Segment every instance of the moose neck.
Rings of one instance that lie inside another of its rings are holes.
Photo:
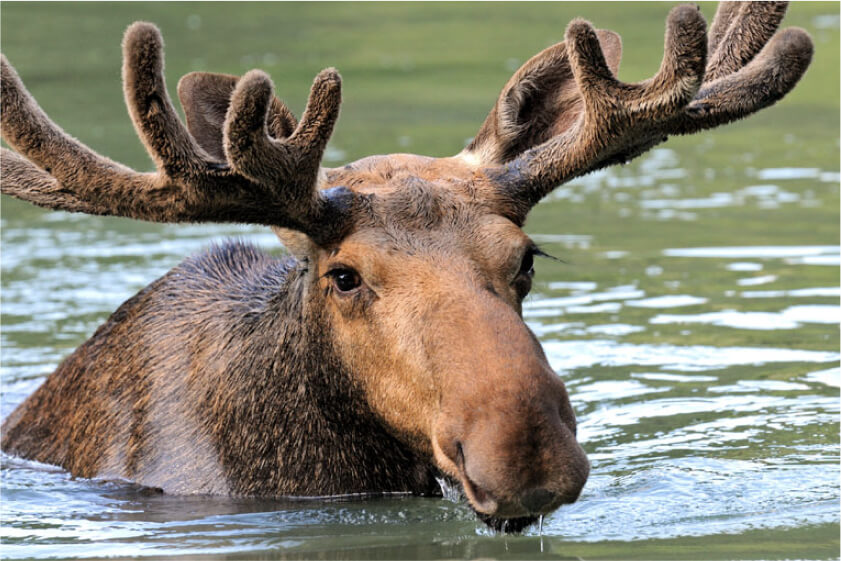
[[[250,294],[250,302],[260,302],[259,307],[247,310],[232,334],[231,346],[238,349],[239,359],[225,361],[214,370],[226,383],[209,383],[198,410],[218,447],[220,460],[234,493],[243,495],[264,494],[267,487],[275,489],[277,495],[322,495],[358,493],[406,492],[432,494],[438,490],[429,461],[419,457],[386,431],[367,405],[361,390],[334,351],[319,291],[309,289],[310,276],[304,264],[297,262],[270,269],[250,289],[259,291],[258,295]]]

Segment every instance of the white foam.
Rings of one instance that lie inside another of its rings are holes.
[[[605,303],[597,304],[586,306],[572,306],[567,308],[567,312],[573,314],[609,313],[614,313],[621,310],[621,303],[607,302]]]
[[[699,383],[714,382],[718,381],[718,377],[705,375],[687,375],[664,373],[631,373],[631,378],[639,378],[654,381],[662,381],[684,383]]]
[[[636,288],[634,285],[622,285],[620,286],[612,287],[602,292],[577,294],[569,296],[543,299],[527,300],[523,305],[524,310],[537,310],[559,308],[566,308],[588,306],[600,302],[616,300],[625,300],[644,297],[645,292]]]
[[[530,234],[531,239],[539,243],[552,243],[559,244],[571,249],[588,249],[592,241],[592,236],[588,235],[564,234]]]
[[[783,168],[769,168],[758,171],[757,177],[762,180],[778,180],[793,179],[816,178],[820,176],[821,170],[817,168],[804,168],[787,167]]]
[[[743,262],[736,262],[730,263],[725,268],[731,271],[748,272],[759,271],[763,269],[763,265],[759,263]]]
[[[841,297],[841,287],[816,287],[812,288],[807,288],[790,290],[786,292],[786,296],[801,297]]]
[[[802,197],[797,193],[782,190],[777,185],[767,184],[753,185],[732,192],[717,192],[706,198],[673,199],[658,199],[648,198],[638,202],[642,208],[652,210],[719,208],[744,205],[752,201],[764,208],[775,208],[781,204],[798,202]]]
[[[819,266],[841,266],[841,254],[835,255],[823,255],[807,256],[785,260],[787,263],[792,264],[816,265]]]
[[[729,310],[692,315],[661,314],[649,320],[651,324],[675,324],[696,323],[743,329],[761,330],[794,329],[799,327],[803,323],[838,323],[841,316],[841,310],[838,306],[822,305],[810,305],[806,306],[793,306],[779,312],[744,312]]]
[[[787,291],[781,290],[759,290],[755,291],[743,291],[740,295],[745,298],[781,298],[786,296]]]
[[[784,317],[777,313],[759,312],[740,312],[733,310],[725,310],[721,311],[692,315],[661,314],[650,319],[651,324],[686,324],[690,323],[705,324],[742,329],[761,330],[794,329],[800,326],[798,322]]]
[[[725,207],[734,205],[736,201],[733,195],[729,193],[714,193],[711,197],[695,199],[652,199],[639,201],[639,205],[643,208],[648,209],[692,209],[715,208]]]
[[[721,347],[697,345],[688,346],[621,343],[611,340],[576,340],[572,341],[547,341],[543,344],[552,367],[558,370],[569,370],[599,366],[658,366],[665,370],[674,370],[680,372],[692,372],[722,369],[739,365],[760,365],[787,362],[806,362],[823,363],[841,360],[841,354],[835,352],[761,347]]]
[[[746,187],[740,190],[739,193],[746,195],[757,197],[769,197],[777,194],[781,191],[778,186],[770,184],[765,184],[761,185],[754,185]]]
[[[574,397],[576,401],[595,402],[601,402],[611,400],[615,400],[647,394],[668,391],[669,388],[665,387],[654,388],[635,380],[603,380],[575,387]]]
[[[574,282],[558,281],[548,283],[548,288],[552,290],[561,290],[584,291],[594,291],[597,287],[597,283],[585,281]]]
[[[763,275],[765,276],[752,277],[740,279],[737,280],[737,284],[740,286],[753,286],[765,284],[770,283],[776,281],[778,277],[775,275]]]
[[[709,393],[754,393],[758,391],[805,391],[810,389],[809,385],[777,380],[742,380],[733,385],[720,386],[716,386],[708,388]]]
[[[841,367],[837,367],[824,370],[817,371],[806,374],[803,379],[807,381],[820,383],[832,387],[841,387]]]
[[[745,298],[769,298],[792,297],[830,297],[841,298],[841,287],[815,287],[790,290],[770,290],[742,291],[741,296]]]
[[[825,245],[823,246],[739,246],[684,248],[672,248],[663,250],[664,255],[674,257],[719,258],[789,258],[822,256],[838,254],[841,250],[840,246]]]
[[[668,308],[688,306],[703,304],[707,302],[706,298],[689,295],[667,295],[665,296],[655,297],[644,299],[627,301],[626,305],[635,307],[648,308]]]
[[[600,334],[612,336],[622,336],[638,332],[644,331],[645,327],[626,324],[606,324],[602,325],[594,325],[587,328],[585,333],[596,334]]]
[[[624,257],[628,255],[628,251],[616,250],[608,251],[601,254],[606,258],[609,259],[619,259]]]
[[[560,323],[542,324],[534,322],[527,322],[528,327],[539,337],[552,333],[570,332],[577,333],[583,332],[584,324],[580,322]]]
[[[563,314],[564,313],[561,309],[549,308],[544,309],[530,309],[532,310],[524,309],[523,312],[523,316],[528,319],[547,318],[553,318]]]
[[[802,305],[798,306],[793,306],[783,310],[782,315],[800,322],[811,323],[838,324],[841,319],[841,307],[830,305]]]
[[[837,183],[841,182],[841,173],[837,172],[822,172],[819,177],[820,182]]]

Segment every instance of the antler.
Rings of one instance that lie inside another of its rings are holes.
[[[349,190],[343,188],[320,191],[317,186],[320,161],[338,115],[340,100],[340,77],[334,69],[323,70],[315,79],[304,116],[296,126],[289,110],[273,97],[271,80],[264,73],[254,70],[238,81],[232,77],[234,87],[224,127],[223,150],[215,150],[214,139],[202,138],[201,146],[178,119],[166,90],[163,74],[163,42],[156,26],[138,21],[127,29],[123,43],[123,74],[125,98],[134,126],[156,165],[157,173],[140,173],[104,157],[74,139],[49,119],[30,95],[6,58],[2,58],[2,134],[7,143],[27,159],[4,149],[2,153],[2,192],[49,208],[129,217],[158,222],[242,222],[284,227],[304,232],[321,244],[342,235],[353,197]],[[271,138],[267,131],[267,117],[274,134],[292,132],[285,137]],[[188,80],[185,96],[196,92]],[[198,117],[195,111],[187,110],[188,116]]]
[[[465,151],[465,157],[478,159],[485,172],[500,188],[498,195],[516,218],[522,221],[531,207],[561,183],[601,167],[630,160],[674,134],[688,134],[739,119],[776,102],[792,89],[811,62],[812,44],[807,32],[792,27],[773,36],[786,10],[786,2],[724,2],[718,10],[707,42],[704,19],[696,7],[686,5],[673,8],[667,19],[664,55],[659,71],[653,78],[637,84],[622,83],[613,75],[618,64],[618,37],[607,32],[597,32],[583,19],[569,23],[564,42],[548,49],[527,62],[506,87],[477,137]],[[558,93],[549,92],[550,70]],[[517,121],[531,111],[531,121]],[[493,132],[508,130],[519,134],[505,135]]]

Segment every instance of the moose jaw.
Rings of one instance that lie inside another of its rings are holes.
[[[21,457],[59,465],[80,477],[124,478],[171,493],[269,497],[401,492],[437,495],[439,474],[458,482],[478,516],[497,529],[519,531],[540,516],[577,499],[590,468],[576,437],[575,417],[564,386],[521,317],[521,303],[531,287],[536,246],[521,229],[531,208],[557,186],[579,175],[636,157],[673,134],[689,134],[736,120],[776,102],[792,89],[811,62],[812,42],[802,29],[776,31],[786,11],[785,2],[720,4],[709,33],[697,7],[676,6],[667,18],[664,61],[655,77],[630,85],[615,79],[621,52],[619,36],[578,19],[568,25],[564,40],[528,60],[509,80],[477,135],[460,154],[443,159],[403,154],[369,157],[333,170],[319,165],[340,109],[340,76],[333,68],[316,76],[300,123],[274,93],[269,76],[255,69],[241,77],[204,73],[188,73],[177,86],[187,125],[178,119],[164,85],[162,38],[149,22],[130,25],[123,41],[125,98],[135,127],[158,169],[142,174],[102,157],[66,134],[42,112],[4,56],[2,60],[2,138],[16,151],[2,151],[2,192],[48,208],[161,222],[235,222],[271,226],[292,256],[279,261],[247,245],[229,243],[190,258],[128,300],[4,422],[1,449]]]

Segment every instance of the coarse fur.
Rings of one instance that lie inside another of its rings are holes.
[[[358,385],[333,350],[319,302],[325,295],[313,290],[304,301],[306,267],[293,259],[279,260],[241,243],[230,242],[182,263],[122,305],[7,421],[3,428],[3,450],[39,461],[56,464],[81,477],[125,478],[175,494],[228,494],[238,496],[330,495],[347,493],[406,492],[429,494],[438,491],[431,467],[392,437],[371,412]]]
[[[333,170],[319,165],[340,109],[341,79],[334,69],[323,70],[316,78],[300,122],[276,96],[267,74],[254,70],[241,77],[196,72],[183,77],[177,90],[186,115],[186,127],[178,118],[164,86],[162,40],[154,25],[136,22],[125,34],[123,80],[130,116],[157,169],[141,174],[98,155],[65,133],[42,112],[4,56],[2,60],[2,135],[15,151],[2,151],[2,192],[48,208],[166,222],[244,222],[271,226],[293,256],[281,261],[240,243],[227,243],[184,262],[125,303],[4,422],[1,447],[7,452],[64,467],[78,477],[123,477],[167,492],[269,497],[401,492],[435,495],[439,474],[458,482],[480,518],[496,529],[517,532],[539,516],[577,499],[590,471],[567,392],[522,318],[522,301],[530,290],[537,247],[521,229],[532,206],[562,182],[601,167],[633,158],[674,134],[693,133],[741,118],[780,100],[798,81],[811,61],[812,42],[802,29],[777,31],[786,3],[723,3],[709,32],[696,6],[678,6],[668,16],[662,66],[654,78],[630,85],[614,78],[622,54],[620,37],[577,19],[567,27],[566,40],[534,56],[509,80],[474,140],[458,155],[444,159],[404,154],[372,156]]]

